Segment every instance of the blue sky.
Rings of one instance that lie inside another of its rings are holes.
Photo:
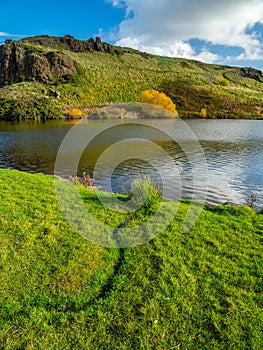
[[[0,0],[0,11],[1,15],[0,30],[0,44],[7,39],[18,39],[22,37],[44,34],[58,36],[70,34],[77,38],[86,39],[100,35],[102,40],[124,46],[129,46],[144,51],[174,57],[182,57],[200,60],[205,62],[230,65],[251,66],[263,70],[263,0],[150,0],[95,0],[91,1],[75,0],[75,2],[64,0],[38,2],[31,0],[25,2],[14,0]]]

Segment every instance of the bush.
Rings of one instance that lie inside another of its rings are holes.
[[[164,108],[168,110],[177,116],[178,116],[178,112],[176,111],[176,107],[174,103],[172,102],[171,98],[166,95],[165,93],[155,90],[151,89],[152,90],[147,90],[142,92],[141,97],[143,103],[153,104],[160,107]]]
[[[66,111],[66,115],[70,118],[80,118],[83,114],[83,113],[80,109],[76,108],[72,108]]]
[[[4,98],[0,100],[0,119],[12,120],[15,119],[26,119],[27,114],[22,100],[15,100],[7,98]]]
[[[18,120],[33,119],[37,120],[56,119],[62,118],[61,110],[54,102],[49,100],[45,98],[41,98],[29,101],[27,101],[20,99],[16,99],[4,98],[0,100],[0,119],[11,120]]]
[[[228,86],[229,84],[229,82],[226,78],[220,77],[218,78],[217,79],[217,83],[222,86]]]
[[[154,214],[157,210],[159,206],[161,200],[161,196],[160,192],[157,187],[152,184],[151,180],[147,177],[135,180],[132,184],[131,189],[131,193],[129,194],[132,203],[135,208],[138,208],[138,211],[144,214],[148,214],[149,215]]]
[[[113,116],[109,113],[110,112],[104,109],[98,109],[89,116],[89,119],[96,120],[105,120],[113,118],[111,117]]]

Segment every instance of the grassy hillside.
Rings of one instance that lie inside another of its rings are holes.
[[[131,49],[115,48],[119,54],[93,51],[87,52],[73,52],[58,44],[58,38],[46,38],[38,39],[30,38],[19,42],[36,55],[43,55],[51,50],[58,50],[63,52],[74,60],[78,73],[53,80],[45,84],[34,82],[23,82],[0,88],[0,117],[42,118],[51,118],[61,116],[61,112],[73,107],[79,107],[84,114],[92,111],[93,107],[115,102],[140,102],[140,93],[146,89],[156,89],[164,92],[171,97],[181,117],[200,117],[201,108],[206,108],[207,118],[262,118],[263,79],[261,73],[253,69],[210,65],[195,61],[183,59],[162,57],[144,54]],[[51,90],[57,90],[61,95],[61,99],[55,99]],[[17,100],[14,107],[13,103],[13,99]]]
[[[179,228],[188,208],[188,203],[181,203],[175,220],[162,234],[144,245],[124,250],[103,248],[92,244],[70,229],[61,215],[55,199],[52,177],[22,173],[16,171],[0,170],[0,192],[1,204],[0,231],[0,348],[5,350],[28,349],[150,349],[249,349],[260,350],[263,345],[261,334],[262,318],[262,244],[263,216],[246,207],[240,209],[224,206],[209,210],[204,210],[195,226],[188,233],[182,233]],[[125,214],[112,214],[97,200],[96,193],[82,188],[81,193],[86,206],[103,222],[119,226],[125,219]]]

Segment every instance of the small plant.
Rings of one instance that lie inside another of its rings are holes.
[[[71,182],[77,183],[80,184],[85,187],[85,188],[94,190],[96,188],[93,186],[94,180],[88,175],[86,175],[86,171],[85,173],[84,171],[82,177],[77,176],[73,177],[70,178]]]
[[[152,180],[147,177],[143,177],[145,178],[140,178],[136,180],[132,183],[131,189],[131,193],[129,195],[131,199],[131,201],[134,207],[146,214],[153,214],[157,209],[160,203],[161,197],[160,191],[159,191],[157,187],[153,185],[151,181]]]
[[[257,196],[255,193],[250,194],[252,195],[247,199],[247,206],[253,209],[255,209],[256,206]]]
[[[200,113],[202,118],[206,118],[207,116],[207,109],[206,108],[202,108]]]

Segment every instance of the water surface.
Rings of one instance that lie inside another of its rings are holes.
[[[108,129],[99,136],[96,136],[83,152],[78,165],[78,175],[85,171],[95,178],[95,184],[105,189],[110,180],[113,191],[122,192],[129,189],[132,180],[136,177],[146,175],[152,178],[155,183],[159,184],[165,179],[166,186],[170,191],[170,197],[193,198],[193,187],[196,186],[194,199],[198,199],[198,193],[207,193],[206,201],[213,204],[223,203],[229,201],[244,205],[251,194],[256,193],[258,209],[263,207],[263,121],[225,120],[191,120],[185,121],[186,125],[191,128],[202,148],[207,164],[199,164],[199,182],[194,186],[194,179],[193,168],[185,149],[190,152],[193,158],[199,159],[200,153],[190,136],[177,120],[164,119],[152,121],[152,128],[139,125],[134,121],[128,125],[126,121],[114,121],[115,127]],[[74,124],[70,121],[49,121],[44,123],[28,121],[22,122],[6,122],[0,121],[0,167],[38,173],[53,174],[56,157],[62,141]],[[126,146],[122,143],[120,148],[116,147],[109,160],[102,165],[95,167],[99,156],[118,141],[125,141],[137,156],[132,159],[127,159],[118,164],[112,170],[112,164],[119,159],[120,153]],[[83,124],[83,135],[88,135],[92,138],[102,127],[107,128],[112,123],[108,121],[88,121]],[[172,139],[163,133],[158,131],[161,125],[167,130],[175,130],[176,140]],[[73,143],[67,150],[67,157],[73,159],[79,151]],[[70,165],[65,162],[64,167],[60,169],[62,176],[70,176],[72,172]],[[169,156],[170,162],[164,157],[162,151],[150,146],[142,140],[147,140],[157,145]],[[207,178],[205,173],[207,165]]]

